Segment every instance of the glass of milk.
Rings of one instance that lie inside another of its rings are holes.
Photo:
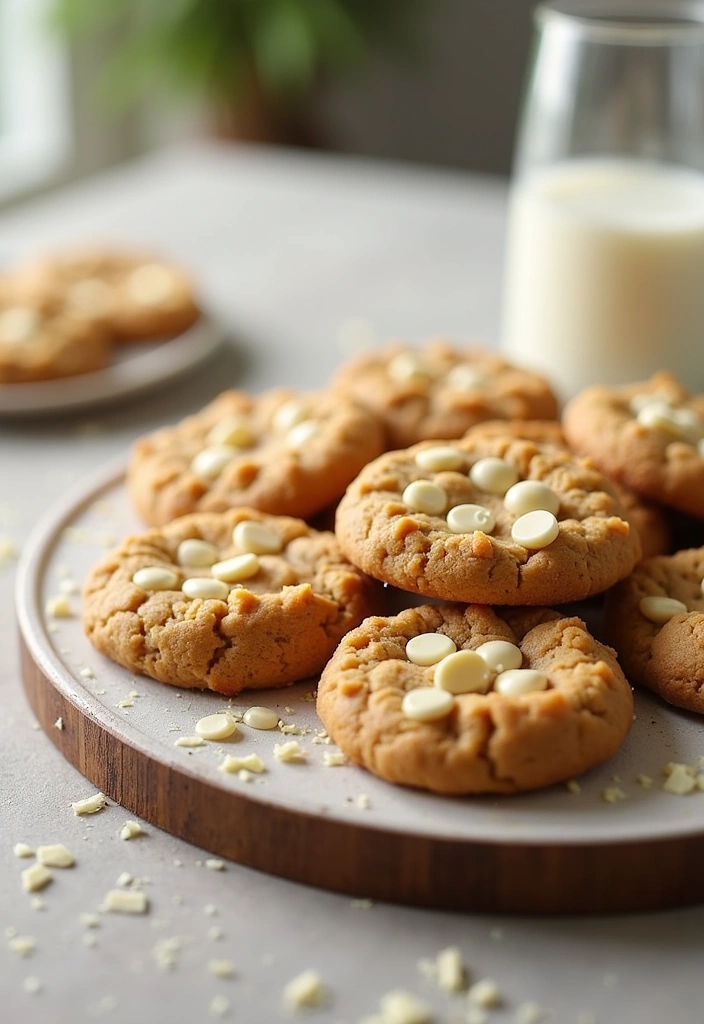
[[[517,148],[508,222],[502,339],[504,349],[513,360],[543,371],[566,398],[585,385],[598,382],[617,384],[642,379],[659,369],[668,369],[694,390],[704,390],[704,2],[677,0],[559,0],[537,7],[535,43]]]

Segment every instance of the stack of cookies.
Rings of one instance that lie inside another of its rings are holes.
[[[105,249],[62,253],[37,258],[4,273],[0,278],[0,384],[24,383],[65,377],[101,369],[109,364],[116,346],[129,342],[143,342],[172,336],[189,328],[200,315],[190,278],[182,269],[149,253]]]
[[[299,395],[280,388],[257,397],[229,390],[198,414],[137,442],[130,461],[127,490],[151,532],[128,539],[94,568],[85,583],[84,623],[96,648],[129,669],[168,683],[232,695],[245,688],[279,687],[321,672],[317,711],[330,736],[351,760],[390,781],[444,793],[511,793],[567,780],[613,755],[631,728],[633,694],[613,650],[599,642],[567,605],[609,591],[651,597],[648,630],[695,587],[704,609],[697,567],[681,586],[661,570],[657,585],[640,583],[642,546],[656,556],[670,544],[663,511],[638,496],[660,497],[625,444],[614,440],[633,472],[618,472],[583,441],[600,437],[590,424],[582,431],[578,399],[568,411],[562,434],[556,399],[545,381],[482,350],[463,350],[435,341],[420,349],[397,345],[354,360],[339,371],[326,392]],[[663,428],[643,423],[655,410],[644,400],[635,434]],[[667,408],[683,424],[688,400],[681,396]],[[671,450],[674,426],[663,449],[679,465],[690,458]],[[313,528],[334,509],[335,533]],[[388,615],[390,593],[403,610]],[[670,493],[679,493],[670,465]],[[610,615],[623,628],[627,616]]]

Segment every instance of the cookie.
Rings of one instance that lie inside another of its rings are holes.
[[[29,283],[34,282],[41,287],[51,287],[61,294],[67,306],[85,315],[103,319],[116,340],[126,342],[146,341],[181,333],[193,324],[200,315],[192,284],[187,274],[178,267],[150,253],[129,252],[109,249],[98,249],[61,253],[39,258],[21,268],[20,272]]]
[[[672,545],[672,528],[665,510],[657,504],[641,497],[629,488],[610,479],[611,485],[624,508],[628,520],[636,530],[640,539],[643,558],[668,553]],[[537,442],[541,444],[552,444],[565,448],[569,447],[560,424],[556,421],[524,420],[508,421],[494,420],[483,423],[471,428],[467,435],[475,438],[508,436]]]
[[[0,383],[5,384],[51,380],[90,372],[101,369],[108,363],[111,350],[109,335],[100,321],[76,312],[51,290],[43,289],[28,290],[13,276],[9,275],[0,280]]]
[[[150,525],[160,525],[191,511],[222,511],[244,504],[270,513],[308,518],[335,502],[360,469],[383,450],[382,429],[375,417],[356,403],[328,393],[297,394],[285,389],[275,389],[255,398],[237,390],[224,392],[197,414],[135,443],[127,475],[128,490],[139,515]]]
[[[704,595],[702,591],[704,576],[704,548],[682,550],[673,555],[656,557],[640,563],[629,577],[618,584],[607,596],[605,619],[608,640],[616,648],[621,663],[630,680],[652,690],[672,704],[698,712],[704,712]]]
[[[142,535],[129,537],[91,570],[84,584],[83,623],[88,638],[99,651],[129,670],[172,685],[209,689],[229,696],[245,689],[280,687],[320,672],[342,636],[375,609],[375,586],[343,558],[333,534],[316,532],[297,519],[269,516],[248,508],[221,513],[198,513]]]
[[[691,395],[670,374],[660,373],[647,381],[618,388],[592,387],[577,395],[564,410],[563,427],[570,446],[579,452],[590,457],[602,472],[646,497],[699,518],[704,518],[704,395]]]
[[[556,419],[558,407],[557,401],[547,382],[536,374],[515,367],[486,350],[454,347],[443,341],[432,341],[419,349],[398,343],[360,356],[342,366],[333,378],[332,386],[364,403],[383,420],[387,433],[387,449],[404,448],[421,440],[460,437],[473,424],[489,419]]]
[[[365,572],[396,587],[428,597],[470,603],[537,605],[580,600],[606,589],[628,574],[640,556],[640,542],[607,482],[587,460],[580,460],[561,448],[508,438],[466,438],[441,444],[426,441],[405,451],[387,453],[368,465],[350,485],[338,508],[335,530],[345,555]]]
[[[495,610],[482,606],[423,605],[388,618],[370,618],[344,638],[322,674],[318,690],[318,712],[330,736],[350,760],[391,782],[447,794],[510,793],[544,787],[573,777],[613,756],[627,735],[633,719],[633,695],[612,651],[595,640],[579,618],[565,618],[547,608]]]

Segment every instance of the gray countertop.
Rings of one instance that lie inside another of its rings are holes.
[[[228,1019],[256,1023],[288,1019],[281,1000],[284,984],[307,968],[318,970],[329,993],[326,1006],[300,1015],[325,1024],[354,1024],[377,1010],[380,998],[392,988],[412,991],[434,1008],[436,1022],[471,1021],[465,996],[447,995],[418,971],[417,961],[453,944],[460,948],[471,978],[493,977],[503,993],[503,1006],[487,1013],[491,1024],[517,1021],[521,1004],[536,1002],[554,1024],[692,1024],[700,1018],[703,909],[595,919],[502,918],[442,913],[362,902],[282,881],[228,862],[222,872],[207,869],[204,852],[145,824],[146,835],[128,843],[118,837],[127,813],[112,805],[90,819],[74,818],[69,803],[95,791],[36,728],[21,686],[13,607],[14,560],[0,562],[1,619],[0,812],[0,986],[3,1022],[173,1021]],[[342,344],[358,320],[367,333],[421,339],[434,333],[494,342],[497,332],[505,186],[491,180],[274,151],[196,147],[160,154],[1,217],[0,257],[7,260],[53,244],[102,239],[155,246],[192,267],[208,304],[229,326],[229,343],[219,357],[181,382],[122,405],[61,417],[0,420],[0,537],[21,548],[37,519],[70,484],[126,450],[136,436],[194,410],[231,383],[255,391],[282,382],[301,388],[321,387],[344,354]],[[74,851],[78,864],[56,876],[37,909],[19,883],[24,862],[12,854],[17,841],[33,846],[62,841]],[[99,928],[86,929],[79,915],[94,911],[123,871],[143,879],[151,910],[145,917],[101,915]],[[25,959],[9,947],[12,936],[32,936],[37,948]],[[232,961],[234,977],[215,978],[207,966],[214,959]]]

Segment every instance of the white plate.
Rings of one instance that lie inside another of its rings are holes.
[[[101,370],[54,380],[0,385],[0,417],[60,413],[130,397],[159,388],[209,359],[223,342],[225,335],[224,324],[204,314],[191,328],[174,338],[152,343],[130,343],[115,346],[111,364]]]

